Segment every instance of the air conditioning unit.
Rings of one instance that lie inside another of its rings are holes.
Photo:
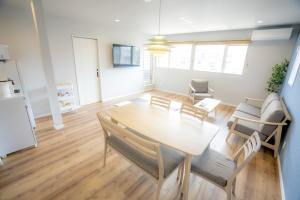
[[[279,28],[275,29],[271,29],[255,30],[252,33],[251,40],[254,41],[262,41],[279,40],[289,40],[292,34],[292,32],[293,28]]]
[[[10,59],[8,48],[8,46],[6,45],[0,44],[0,61],[6,61]]]

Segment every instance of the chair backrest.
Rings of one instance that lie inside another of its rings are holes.
[[[131,147],[142,154],[143,155],[154,160],[157,160],[159,171],[160,176],[163,176],[163,162],[160,149],[160,144],[146,139],[133,132],[128,129],[123,125],[118,125],[121,123],[119,123],[115,120],[111,120],[111,118],[105,113],[98,113],[97,115],[101,125],[104,131],[104,134],[106,138],[110,137],[112,135],[118,138]]]
[[[153,105],[159,106],[164,108],[169,109],[170,107],[171,101],[170,99],[158,96],[151,96],[150,104]]]
[[[206,110],[199,108],[195,107],[195,106],[182,103],[181,109],[180,110],[181,114],[184,114],[189,115],[193,117],[195,117],[201,120],[204,120],[207,116],[208,114]]]
[[[234,172],[230,179],[232,181],[233,181],[238,173],[251,161],[258,152],[260,149],[261,145],[261,141],[259,136],[257,132],[254,132],[243,145],[237,152],[234,157],[234,160],[237,162],[239,158],[243,155],[243,159],[238,163],[237,167]]]
[[[196,93],[208,93],[208,80],[198,79],[192,79],[191,81],[191,85],[195,90]]]

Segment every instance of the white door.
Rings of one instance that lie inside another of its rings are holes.
[[[80,104],[80,105],[84,105],[92,103],[99,102],[100,100],[100,86],[99,75],[98,52],[98,44],[97,39],[86,38],[78,37],[73,37],[73,44],[75,60],[76,70],[77,82]]]

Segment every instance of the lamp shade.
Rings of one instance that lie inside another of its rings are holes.
[[[172,47],[165,38],[164,36],[160,35],[154,35],[149,39],[150,43],[145,45],[146,49],[153,55],[161,55],[169,52]]]

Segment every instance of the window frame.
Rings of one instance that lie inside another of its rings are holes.
[[[153,79],[154,67],[154,60],[153,55],[152,55],[148,52],[150,61],[149,64],[149,69],[145,70],[145,52],[148,50],[144,49],[143,54],[143,82],[144,86],[148,86],[153,85],[154,80],[153,82],[154,77]],[[144,72],[149,71],[149,79],[145,79],[145,75],[146,73]]]
[[[187,45],[191,45],[190,58],[189,64],[188,68],[182,68],[170,67],[171,59],[171,51],[167,53],[168,59],[168,63],[167,67],[163,66],[159,66],[158,64],[158,60],[159,58],[157,55],[155,58],[155,67],[161,68],[164,69],[172,69],[183,70],[188,71],[192,69],[193,59],[194,61],[193,57],[194,53],[193,54],[194,50],[194,44],[185,44]],[[180,45],[185,45],[178,43],[180,44],[176,44],[173,46]]]
[[[194,49],[195,49],[193,57],[194,58],[193,63],[192,70],[195,71],[203,72],[216,73],[228,74],[235,75],[243,75],[245,66],[246,66],[247,60],[247,55],[249,44],[202,44],[204,45],[224,45],[224,49],[222,61],[221,67],[221,71],[215,72],[217,71],[212,71],[200,70],[195,68],[195,63],[194,63],[196,55],[196,46],[200,46],[201,44],[194,44]],[[233,73],[225,72],[225,64],[227,56],[228,51],[228,47],[230,47],[231,46],[247,46],[246,54],[245,56],[244,63],[242,68],[241,73]]]

